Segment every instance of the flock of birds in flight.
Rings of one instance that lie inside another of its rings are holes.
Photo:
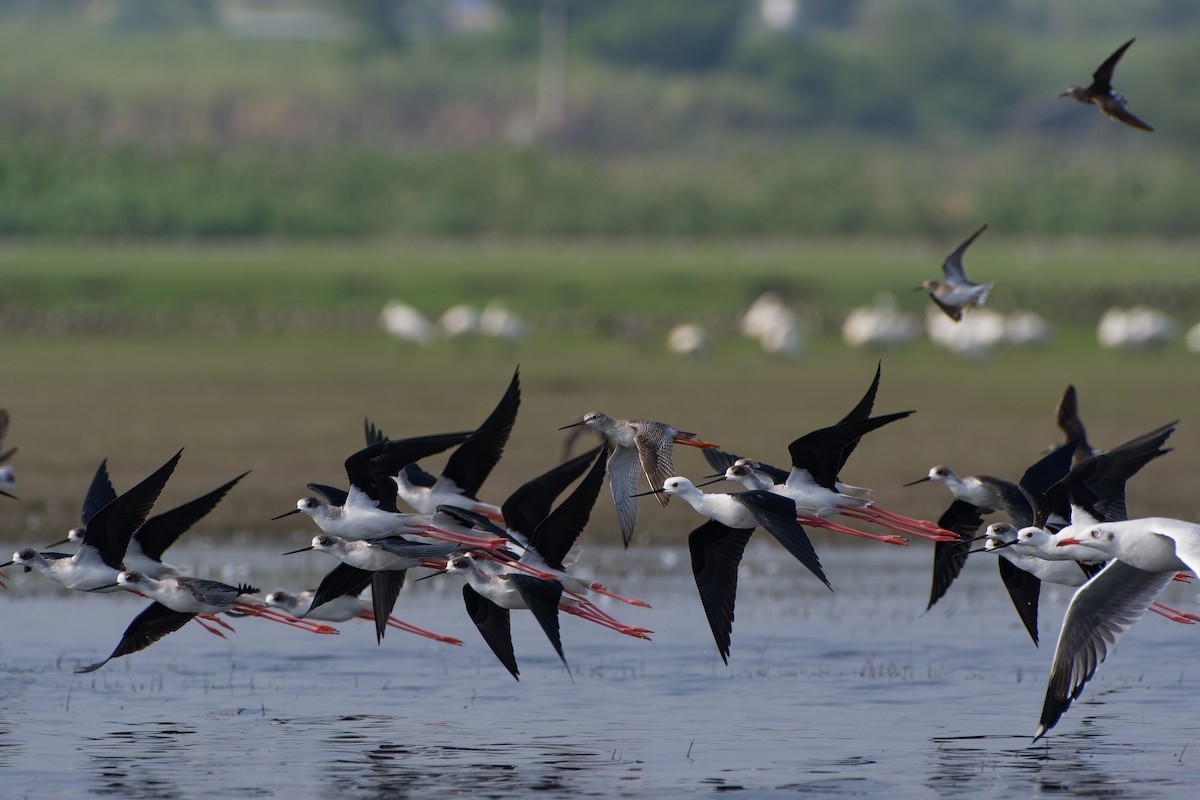
[[[345,460],[349,489],[309,483],[315,494],[275,519],[302,513],[322,530],[299,552],[318,551],[339,560],[315,590],[292,594],[186,576],[162,559],[167,548],[218,504],[246,473],[183,505],[152,517],[151,511],[183,451],[132,488],[118,495],[102,461],[82,501],[81,526],[47,548],[22,547],[6,565],[41,573],[71,590],[93,593],[130,591],[149,599],[106,659],[75,670],[84,674],[151,645],[193,620],[216,636],[233,629],[217,615],[256,616],[320,634],[338,633],[328,622],[370,619],[380,642],[389,627],[454,645],[461,640],[423,629],[391,615],[409,568],[461,577],[466,611],[495,655],[515,679],[520,677],[510,632],[510,610],[530,610],[566,667],[559,627],[561,611],[632,637],[646,639],[653,631],[617,620],[589,598],[593,593],[636,606],[648,605],[568,572],[606,477],[626,548],[635,534],[641,497],[652,496],[663,506],[677,496],[707,520],[687,536],[693,576],[718,654],[729,662],[739,564],[753,531],[763,528],[824,585],[831,586],[804,526],[817,527],[900,546],[912,535],[935,541],[930,608],[945,594],[972,552],[997,554],[1001,578],[1027,631],[1037,644],[1038,599],[1042,581],[1076,587],[1059,635],[1035,740],[1045,735],[1083,690],[1116,641],[1149,610],[1177,623],[1193,624],[1200,617],[1165,606],[1156,599],[1171,581],[1200,573],[1200,524],[1162,518],[1127,520],[1124,483],[1159,455],[1177,423],[1169,423],[1108,450],[1093,450],[1079,419],[1076,393],[1069,386],[1058,407],[1058,422],[1068,441],[1034,463],[1016,483],[980,474],[961,478],[943,465],[909,485],[930,481],[944,484],[955,498],[936,523],[904,516],[867,499],[871,490],[842,483],[839,476],[862,436],[909,415],[908,411],[872,416],[881,373],[878,368],[866,393],[842,420],[799,437],[787,448],[791,467],[781,468],[728,452],[663,422],[590,413],[563,429],[593,430],[604,442],[526,482],[499,506],[478,500],[482,485],[501,457],[520,405],[519,375],[515,374],[497,407],[472,431],[394,439],[365,422],[365,446]],[[945,281],[924,283],[934,302],[956,321],[968,307],[983,303],[992,285],[970,283],[962,268],[962,253],[986,228],[986,224],[959,245],[944,262]],[[1112,71],[1132,39],[1097,68],[1091,86],[1072,86],[1064,95],[1093,104],[1115,120],[1149,131],[1111,88]],[[674,445],[698,447],[715,473],[699,484],[674,473]],[[8,462],[16,451],[0,449],[0,494],[14,499],[15,476]],[[440,476],[430,475],[418,462],[455,447]],[[742,485],[742,491],[710,494],[701,487],[723,480]],[[1008,516],[979,534],[984,515],[998,512]],[[861,521],[893,531],[882,535],[850,526]],[[73,555],[50,550],[69,541],[79,544]],[[0,445],[7,431],[9,415],[0,409]],[[638,492],[642,474],[651,488]]]
[[[967,277],[962,261],[965,250],[989,227],[985,224],[963,241],[948,255],[943,264],[943,277],[941,281],[928,279],[917,289],[928,292],[933,302],[955,322],[961,321],[963,312],[975,306],[984,304],[994,284],[973,282]],[[1128,110],[1126,99],[1112,88],[1112,80],[1115,67],[1129,46],[1135,41],[1131,38],[1123,44],[1095,70],[1091,84],[1070,86],[1059,97],[1071,97],[1083,103],[1096,105],[1102,113],[1114,120],[1143,131],[1153,132],[1153,128]]]

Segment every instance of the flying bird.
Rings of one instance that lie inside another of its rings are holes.
[[[973,282],[966,276],[962,261],[965,251],[988,226],[984,224],[951,252],[943,262],[944,281],[926,280],[916,291],[924,290],[928,292],[933,302],[955,322],[961,321],[964,310],[984,304],[995,283],[980,284]]]
[[[1112,80],[1114,69],[1126,50],[1134,42],[1133,37],[1121,46],[1101,64],[1093,74],[1093,80],[1089,86],[1071,85],[1059,97],[1072,97],[1082,103],[1096,105],[1105,115],[1114,120],[1147,132],[1153,132],[1154,128],[1127,110],[1127,100],[1112,88]]]

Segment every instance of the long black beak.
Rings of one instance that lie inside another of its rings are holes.
[[[92,588],[85,590],[91,592],[101,591],[113,588],[117,588],[119,585],[118,583],[114,583],[106,585]]]
[[[298,553],[313,550],[314,548],[313,546],[304,547],[296,550],[286,552],[281,555],[284,555],[294,554]]]
[[[0,495],[8,497],[15,500],[20,500],[17,496],[3,490],[0,490]]]
[[[720,472],[722,473],[717,473],[709,475],[703,476],[703,478],[720,479],[725,479],[725,472]]]
[[[428,575],[417,578],[414,582],[419,582],[436,576],[445,574],[449,572],[449,568],[433,572]]]
[[[932,477],[926,476],[916,480],[909,483],[903,484],[904,487],[908,487],[916,485],[921,483],[930,481]]]
[[[277,520],[295,514],[300,513],[300,508],[295,508],[291,510],[275,517],[271,518],[271,521]]]
[[[631,497],[638,497],[656,494],[663,493],[665,490],[665,488],[659,488],[657,489],[653,489],[646,492],[631,495]]]
[[[721,482],[725,480],[724,474],[719,475],[721,476],[715,478],[714,480],[710,480],[699,484],[694,484],[697,488]]]
[[[16,562],[14,561],[10,561],[3,564],[0,564],[0,569],[14,565]]]
[[[45,550],[46,549],[52,548],[60,545],[68,543],[70,541],[69,537],[57,541],[46,546]]]
[[[581,420],[574,423],[569,424],[561,427],[557,430],[566,430],[575,427],[581,426],[585,424],[585,422]]]
[[[974,550],[968,551],[968,554],[982,552],[994,552],[997,550],[1010,546],[1013,542],[1001,542],[989,547],[978,548]]]

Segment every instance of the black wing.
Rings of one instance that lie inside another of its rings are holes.
[[[248,474],[248,470],[209,493],[170,510],[147,519],[134,535],[145,555],[154,560],[160,560],[165,550],[173,544],[181,534],[185,532],[206,515],[220,502],[229,490]]]
[[[461,432],[408,438],[397,440],[387,440],[364,448],[346,459],[345,468],[351,485],[361,490],[378,503],[381,510],[396,511],[397,486],[391,476],[396,475],[406,466],[423,458],[441,452],[466,440],[472,434]]]
[[[519,672],[516,661],[511,636],[510,615],[508,610],[501,607],[478,593],[467,584],[463,588],[463,594],[466,610],[479,631],[493,652],[515,679],[519,680]]]
[[[537,552],[549,567],[559,570],[565,569],[563,562],[589,521],[591,513],[604,482],[606,464],[608,456],[608,447],[604,445],[588,454],[594,456],[592,468],[578,485],[537,527],[529,539],[528,546]]]
[[[482,514],[456,506],[443,504],[436,507],[436,513],[444,514],[465,527],[479,530],[498,537],[514,540],[510,533]],[[433,524],[437,524],[436,516]]]
[[[1037,619],[1041,583],[1040,579],[1020,569],[1003,557],[999,557],[998,562],[1000,575],[1021,620],[1036,646],[1039,642]]]
[[[344,506],[348,496],[347,492],[339,488],[317,483],[310,482],[306,485],[308,489],[321,495],[327,502],[330,506],[339,507]]]
[[[116,492],[110,481],[106,466],[107,459],[103,459],[90,484],[84,499],[81,510],[81,521],[85,528],[93,516],[103,507],[117,498]]]
[[[843,463],[842,455],[846,446],[857,442],[865,434],[885,425],[910,415],[914,411],[906,411],[843,423],[813,431],[793,441],[789,446],[793,468],[807,470],[819,485],[832,490]]]
[[[83,544],[95,548],[108,566],[119,570],[132,535],[142,525],[174,469],[182,453],[182,448],[160,468],[125,493],[103,507],[88,522]]]
[[[559,603],[562,597],[563,585],[557,581],[548,580],[529,575],[513,573],[508,578],[516,588],[549,639],[563,664],[570,674],[570,669],[565,659],[560,639],[559,620]]]
[[[983,523],[983,519],[976,507],[969,503],[955,499],[937,521],[938,526],[957,534],[961,540],[957,542],[936,542],[934,546],[934,554],[931,590],[927,610],[931,608],[945,593],[960,573],[968,556],[970,545]]]
[[[1132,38],[1122,45],[1103,62],[1093,74],[1093,81],[1089,89],[1089,93],[1107,94],[1112,91],[1112,80],[1114,69],[1126,50],[1136,39]]]
[[[1087,439],[1087,432],[1079,414],[1078,402],[1076,388],[1072,385],[1068,385],[1056,409],[1056,423],[1065,435],[1067,441],[1076,441],[1076,447],[1072,462],[1076,465],[1094,453]]]
[[[529,539],[550,514],[552,506],[557,497],[593,463],[597,453],[603,449],[605,460],[608,455],[607,447],[602,445],[567,461],[524,483],[509,496],[502,505],[501,512],[506,525],[509,529]],[[604,462],[601,462],[600,474],[603,479]]]
[[[734,529],[714,520],[710,520],[691,532],[688,540],[694,578],[718,651],[724,662],[728,663],[731,634],[736,596],[738,568],[748,541],[754,529]]]
[[[408,480],[412,485],[426,488],[430,488],[436,484],[437,477],[426,471],[417,464],[413,463],[405,466],[402,471]]]
[[[75,673],[88,673],[99,669],[112,659],[140,651],[172,632],[182,627],[196,615],[174,611],[157,602],[153,603],[136,616],[127,628],[114,651],[105,660],[75,669]]]
[[[381,642],[387,627],[388,619],[395,605],[398,595],[404,584],[407,570],[380,570],[372,572],[371,580],[373,611],[377,636],[377,643]]]
[[[354,567],[344,563],[338,563],[322,580],[314,594],[313,599],[308,609],[301,616],[305,616],[326,603],[348,594],[358,595],[372,582],[373,572]]]
[[[383,431],[367,418],[364,418],[364,434],[365,446],[369,446],[381,443],[388,440]]]
[[[1045,527],[1046,520],[1054,513],[1068,520],[1070,516],[1069,507],[1056,496],[1051,496],[1050,488],[1063,479],[1069,472],[1076,447],[1076,443],[1072,441],[1060,446],[1044,456],[1026,470],[1019,482],[1020,490],[1028,502],[1029,514],[1022,508],[1020,514],[1013,514],[1014,509],[1009,509],[1009,514],[1015,526],[1021,528],[1030,526]]]
[[[771,534],[802,564],[831,589],[830,584],[824,573],[818,557],[804,529],[796,520],[796,509],[794,501],[786,497],[763,490],[752,490],[731,495],[746,507],[754,516],[756,521]]]
[[[702,448],[701,451],[709,465],[723,475],[728,468],[743,457],[715,448]],[[783,484],[789,475],[789,471],[752,459],[752,465],[754,469],[766,473],[770,478],[773,484]]]
[[[1049,493],[1052,499],[1063,505],[1077,506],[1099,521],[1120,521],[1128,518],[1125,499],[1125,482],[1150,461],[1171,451],[1161,447],[1173,432],[1179,421],[1174,421],[1119,445],[1109,450],[1089,457],[1072,469]]]
[[[870,417],[880,382],[881,372],[881,362],[879,360],[874,378],[867,391],[856,406],[840,420],[839,424],[864,420]],[[857,439],[843,448],[839,472],[857,445]]]
[[[489,416],[449,458],[442,475],[453,482],[468,497],[475,499],[480,488],[500,458],[515,421],[520,402],[519,369],[514,374],[506,391],[499,403]]]

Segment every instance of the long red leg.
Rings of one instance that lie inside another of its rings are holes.
[[[254,616],[320,634],[337,634],[338,630],[331,626],[313,621],[298,619],[280,611],[239,601],[232,606],[239,611]]]
[[[1150,607],[1149,610],[1167,617],[1177,622],[1181,622],[1187,624],[1193,624],[1200,621],[1200,616],[1173,608],[1158,602],[1153,602]]]
[[[202,616],[208,619],[213,619],[212,615],[198,615],[193,617],[193,621],[205,630],[210,633],[224,639],[226,638],[224,633],[213,627],[211,627],[201,618]]]
[[[651,608],[650,604],[640,599],[621,596],[608,589],[598,582],[592,582],[589,586],[590,590],[600,594],[631,605],[648,608]]]
[[[913,526],[876,513],[877,506],[858,508],[841,508],[840,513],[846,516],[875,524],[910,535],[919,536],[933,541],[956,542],[961,541],[957,535],[949,531],[933,526],[936,533],[932,533],[923,526]]]
[[[796,519],[801,524],[830,530],[836,532],[880,541],[891,544],[903,546],[908,544],[907,540],[902,537],[894,535],[877,535],[851,528],[821,517],[798,515]]]

